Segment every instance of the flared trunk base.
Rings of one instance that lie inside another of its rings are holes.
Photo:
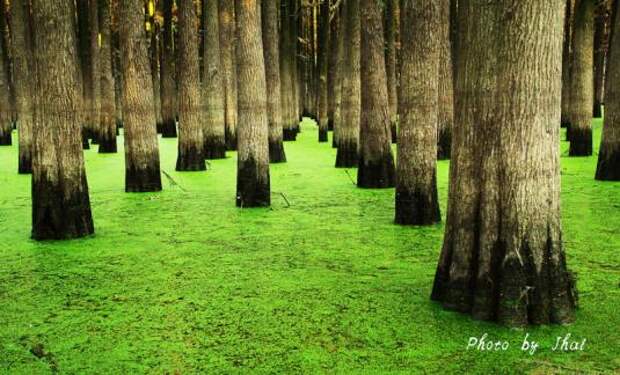
[[[265,178],[264,173],[259,173],[259,167],[254,159],[243,160],[238,161],[237,187],[236,206],[241,208],[250,207],[265,207],[270,205],[270,188],[269,173],[267,169]]]
[[[176,121],[173,119],[168,119],[163,122],[161,126],[161,133],[163,138],[176,138],[177,136]]]
[[[99,143],[98,153],[117,153],[117,146],[116,137],[108,137],[102,136]]]
[[[237,140],[236,133],[227,128],[225,134],[226,149],[230,151],[236,150],[237,148]]]
[[[328,120],[328,131],[333,131],[334,129],[334,122],[332,118],[330,117]]]
[[[610,150],[605,147],[601,147],[601,151],[599,153],[598,161],[595,179],[597,180],[612,181],[620,181],[620,147],[618,147],[614,150]]]
[[[216,137],[205,137],[204,155],[205,159],[209,160],[218,159],[226,159],[226,148],[225,139],[220,138]]]
[[[418,226],[427,225],[432,225],[441,221],[440,211],[438,201],[436,182],[433,187],[428,191],[420,191],[401,189],[397,188],[395,204],[395,223],[402,225],[414,225]]]
[[[159,166],[153,166],[151,167],[147,167],[143,169],[138,169],[134,167],[126,168],[125,189],[126,192],[156,192],[162,190],[161,179],[161,175]]]
[[[392,121],[391,126],[391,143],[396,144],[398,140],[397,129],[397,123],[394,121]]]
[[[8,146],[12,145],[12,140],[11,133],[7,133],[7,134],[0,135],[0,146]]]
[[[599,102],[595,102],[593,106],[593,117],[596,118],[601,118],[602,116],[602,104]]]
[[[18,173],[21,174],[31,174],[32,172],[32,162],[31,155],[28,153],[24,153],[19,156],[18,165]]]
[[[83,135],[82,140],[82,146],[83,150],[88,150],[90,149],[90,145],[89,138],[85,135]]]
[[[395,166],[392,154],[390,153],[386,153],[377,160],[365,160],[363,155],[360,155],[358,166],[357,186],[361,188],[390,188],[395,186]]]
[[[282,163],[286,162],[286,156],[285,154],[283,142],[280,140],[276,141],[270,141],[269,144],[269,151],[270,163]]]
[[[340,140],[338,146],[336,159],[335,166],[337,168],[352,168],[358,166],[358,159],[359,159],[357,142],[353,141],[348,141]]]
[[[571,127],[570,136],[570,141],[569,156],[592,156],[592,128],[577,128]]]
[[[321,143],[328,142],[328,130],[326,129],[319,129],[318,136],[318,141]]]
[[[284,128],[283,131],[283,140],[286,141],[295,141],[297,136],[297,131],[293,128]]]

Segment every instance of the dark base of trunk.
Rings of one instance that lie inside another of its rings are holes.
[[[156,122],[156,130],[158,134],[161,134],[162,132],[163,127],[163,123],[161,122]]]
[[[161,126],[161,133],[163,138],[176,138],[177,134],[176,123],[174,119],[170,119],[164,121]]]
[[[568,128],[570,125],[570,123],[567,119],[563,118],[561,120],[561,128]]]
[[[341,140],[338,146],[336,159],[335,166],[337,168],[350,168],[358,166],[358,159],[359,159],[357,142],[353,141],[349,141]]]
[[[88,137],[85,135],[83,135],[82,140],[82,146],[83,150],[87,150],[90,149],[90,143]]]
[[[598,161],[595,180],[615,181],[620,181],[620,148],[616,148],[615,150],[609,150],[602,147],[598,157]]]
[[[117,145],[116,138],[114,137],[104,137],[102,136],[100,140],[98,152],[101,153],[117,153]]]
[[[570,123],[567,123],[566,126],[566,141],[570,142],[571,141],[572,127]]]
[[[294,128],[284,128],[283,131],[283,140],[286,141],[295,141],[298,133]]]
[[[7,133],[9,134],[4,134],[0,136],[0,146],[8,146],[12,145],[12,140],[11,133]]]
[[[225,135],[226,149],[232,151],[237,149],[237,140],[236,133],[230,131],[230,129],[226,129]]]
[[[425,192],[421,191],[409,191],[402,189],[397,189],[395,203],[395,223],[403,225],[431,225],[441,221],[436,184],[436,182],[430,191]]]
[[[593,117],[596,118],[601,118],[602,116],[602,106],[600,102],[598,103],[594,103],[593,108]]]
[[[268,169],[266,179],[258,174],[258,165],[254,159],[249,159],[243,161],[239,160],[238,164],[237,185],[236,205],[241,208],[248,207],[265,207],[270,205],[270,187],[269,174]]]
[[[391,142],[395,144],[397,143],[397,127],[396,122],[392,122],[391,127]]]
[[[282,141],[270,141],[269,144],[269,151],[270,163],[281,163],[286,162],[286,157],[284,149],[284,146]]]
[[[90,206],[87,183],[85,177],[82,182],[82,191],[77,191],[67,197],[63,186],[43,178],[33,178],[32,189],[32,238],[37,240],[67,239],[87,236],[94,233],[94,228]]]
[[[332,137],[332,148],[338,148],[338,144],[336,140],[335,133]]]
[[[217,137],[209,137],[205,139],[205,143],[204,155],[205,159],[211,160],[216,159],[222,159],[226,158],[226,147],[225,140]]]
[[[142,169],[138,169],[132,166],[126,168],[125,187],[125,192],[154,192],[162,190],[161,179],[161,175],[159,166],[153,166]]]
[[[29,153],[26,153],[26,155],[20,155],[18,162],[18,173],[21,174],[31,174],[32,172],[32,161],[31,157]]]
[[[365,160],[363,155],[360,155],[358,166],[357,186],[361,188],[390,188],[395,186],[395,167],[393,157],[391,152],[386,152],[379,160]]]
[[[328,142],[328,130],[326,129],[319,129],[318,138],[319,143]]]
[[[193,147],[178,147],[178,155],[176,165],[176,171],[206,171],[206,166],[204,154],[204,146],[199,149]]]
[[[447,131],[441,131],[438,136],[438,140],[437,157],[438,160],[446,160],[450,159],[451,151],[451,133]]]
[[[333,131],[334,129],[334,122],[332,118],[329,118],[328,121],[328,131]]]
[[[592,129],[590,128],[580,129],[571,127],[571,139],[570,141],[569,156],[592,156]]]

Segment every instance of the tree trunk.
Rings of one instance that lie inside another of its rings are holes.
[[[125,155],[125,188],[127,192],[140,192],[161,191],[160,162],[153,101],[152,79],[149,66],[148,43],[144,29],[143,4],[141,0],[121,0],[120,13],[120,29],[119,33],[123,82],[123,111]]]
[[[334,130],[334,124],[335,110],[337,103],[336,91],[339,90],[337,80],[338,61],[340,52],[339,50],[340,20],[339,6],[334,12],[330,22],[328,61],[328,108],[327,112],[328,120],[328,130],[330,131]],[[333,136],[332,138],[332,144],[334,144]]]
[[[608,64],[605,93],[605,101],[604,124],[598,158],[598,163],[596,173],[596,179],[601,180],[620,181],[620,88],[616,82],[620,82],[620,15],[617,8],[612,11],[612,19],[610,23],[611,35],[610,45],[608,57]],[[614,8],[619,5],[614,4]]]
[[[93,91],[89,94],[90,98],[90,106],[88,109],[93,143],[98,143],[101,130],[100,118],[101,108],[101,82],[100,59],[99,36],[99,20],[97,0],[89,0],[88,8],[89,26],[90,67],[89,73],[91,76],[92,86],[89,88]]]
[[[32,172],[32,145],[34,114],[33,99],[34,91],[32,85],[34,75],[31,22],[31,12],[30,1],[22,0],[14,0],[11,4],[11,41],[13,53],[13,70],[15,97],[15,108],[17,116],[19,136],[19,152],[18,173],[27,174]]]
[[[158,133],[162,133],[163,127],[162,105],[161,86],[161,68],[160,64],[161,58],[161,28],[158,22],[156,21],[155,16],[150,17],[152,28],[150,35],[151,39],[150,44],[150,51],[151,71],[153,86],[154,104],[154,108],[156,120],[156,128]],[[162,12],[163,8],[162,5],[163,3],[161,0],[157,2],[157,10]]]
[[[386,0],[386,10],[385,21],[386,29],[385,31],[386,39],[385,58],[387,77],[389,108],[389,115],[391,127],[391,137],[392,143],[396,143],[397,139],[398,105],[397,85],[396,62],[396,41],[399,13],[398,5],[400,0]]]
[[[177,108],[176,66],[175,61],[173,19],[173,4],[174,0],[163,0],[164,20],[163,43],[161,70],[161,91],[162,124],[161,128],[162,132],[162,137],[173,138],[177,136],[176,124]]]
[[[269,158],[271,163],[276,163],[285,162],[286,158],[283,143],[283,126],[281,108],[280,54],[278,28],[278,11],[280,4],[279,0],[261,1],[262,13],[262,31],[264,58],[265,62],[267,95],[267,106],[269,130]]]
[[[564,24],[564,31],[562,65],[562,82],[561,105],[561,126],[568,128],[570,125],[570,115],[571,109],[570,105],[571,93],[571,76],[572,54],[572,28],[573,6],[573,0],[566,0]]]
[[[260,16],[260,7],[256,0],[235,0],[235,9],[237,18],[236,69],[238,80],[238,114],[239,118],[238,137],[238,159],[236,203],[238,207],[270,206],[270,188],[267,101],[265,96],[266,90],[265,73]]]
[[[439,0],[439,8],[440,26],[438,33],[440,42],[439,47],[440,52],[439,79],[438,124],[438,137],[437,158],[444,160],[450,158],[451,148],[452,129],[454,121],[454,99],[453,92],[454,88],[453,71],[453,66],[450,35],[450,0]]]
[[[5,21],[5,4],[3,1],[0,7],[0,32],[1,30],[0,37],[0,146],[12,144],[12,132],[13,128],[11,112],[10,89],[10,78],[6,69],[8,57],[8,49],[5,43],[6,24]]]
[[[203,0],[204,40],[203,39],[204,59],[203,84],[203,91],[206,108],[205,111],[205,121],[203,130],[204,134],[205,154],[205,159],[221,159],[226,157],[225,95],[223,81],[224,74],[222,73],[221,66],[220,31],[218,17],[219,12],[217,0]]]
[[[90,206],[87,181],[84,166],[80,127],[80,114],[81,97],[78,65],[77,44],[73,18],[74,7],[69,0],[33,0],[34,47],[37,52],[34,57],[36,75],[35,79],[36,85],[35,107],[37,111],[37,120],[34,124],[33,152],[32,203],[32,237],[37,240],[74,238],[93,234],[94,229]]]
[[[346,40],[344,55],[342,91],[341,109],[342,113],[342,124],[339,128],[337,157],[336,158],[336,167],[348,168],[358,166],[358,146],[360,127],[361,97],[360,55],[361,33],[359,0],[348,0],[345,4],[345,9],[344,36]]]
[[[445,18],[440,15],[446,2],[439,4],[422,0],[407,1],[402,10],[404,23],[411,26],[415,21],[416,28],[408,27],[403,29],[401,54],[402,62],[401,84],[400,129],[398,148],[398,165],[396,191],[396,209],[395,220],[397,224],[414,225],[429,225],[440,221],[436,176],[438,105],[439,80],[445,80],[449,77],[439,75],[441,65],[445,65],[439,58],[446,58],[444,53],[445,45],[441,29],[445,29]],[[442,34],[442,38],[428,37]]]
[[[358,187],[367,188],[386,188],[395,186],[395,169],[391,146],[390,120],[388,111],[389,107],[384,52],[384,39],[381,6],[379,2],[361,1],[361,18],[363,26],[361,34],[361,95],[360,144],[360,152],[358,166]],[[436,132],[436,123],[433,125]]]
[[[323,0],[320,4],[318,35],[318,108],[319,142],[328,142],[328,73],[329,41],[330,37],[329,33],[330,5],[330,0]]]
[[[296,44],[294,33],[295,18],[294,11],[294,0],[281,0],[281,21],[280,44],[280,62],[281,84],[282,118],[283,116],[283,141],[295,141],[297,133],[295,126],[298,114],[296,112],[297,105],[295,101],[297,96],[295,91],[297,88],[295,80],[297,67],[295,62]]]
[[[93,85],[92,81],[93,77],[91,73],[91,58],[89,16],[89,0],[77,0],[78,41],[78,49],[80,65],[80,79],[82,91],[81,119],[80,121],[82,129],[83,149],[90,149],[89,138],[92,138],[91,114]]]
[[[110,0],[99,0],[99,8],[101,39],[100,61],[101,83],[101,115],[99,139],[99,153],[117,153],[116,127],[116,113],[115,96],[114,79],[112,69],[111,19],[111,5]]]
[[[606,2],[600,2],[596,8],[595,24],[594,43],[594,94],[593,117],[598,118],[602,117],[602,112],[604,85],[604,75],[606,56],[606,51],[608,35],[607,30],[607,7]]]
[[[593,88],[593,58],[594,36],[594,20],[595,0],[579,0],[575,14],[573,37],[573,61],[571,79],[571,118],[569,130],[570,151],[569,156],[592,156],[592,129],[591,124],[594,93]]]
[[[334,70],[334,85],[332,95],[329,96],[333,101],[333,124],[334,130],[332,140],[332,148],[338,148],[339,143],[339,139],[341,135],[343,118],[342,113],[342,98],[344,53],[345,47],[344,41],[345,27],[345,18],[344,7],[342,4],[337,11],[337,17],[331,22],[338,23],[337,32],[331,34],[334,38],[335,45]]]
[[[467,313],[477,319],[496,321],[511,326],[523,326],[529,324],[565,323],[573,321],[576,298],[573,276],[567,271],[561,237],[560,208],[559,128],[560,112],[563,0],[540,1],[536,0],[489,2],[485,0],[472,0],[459,5],[460,33],[458,58],[456,122],[454,133],[447,221],[442,252],[438,266],[431,298],[442,303],[445,308]]]
[[[238,121],[237,116],[238,107],[237,102],[237,78],[235,70],[235,43],[234,39],[235,33],[235,27],[234,0],[219,0],[219,22],[220,42],[221,66],[223,74],[223,79],[225,98],[225,129],[226,145],[229,150],[233,150],[237,149],[237,125]]]

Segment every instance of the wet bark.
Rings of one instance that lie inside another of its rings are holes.
[[[0,32],[1,30],[0,39],[0,146],[12,145],[12,131],[13,129],[11,107],[11,95],[10,78],[6,68],[9,56],[7,52],[8,50],[6,43],[5,34],[6,25],[5,20],[5,5],[4,1],[0,7]]]
[[[173,138],[177,136],[176,122],[177,110],[177,101],[176,72],[174,42],[173,19],[173,15],[172,11],[173,7],[173,0],[163,0],[164,19],[163,42],[163,50],[161,54],[162,59],[160,76],[161,82],[161,94],[162,126],[161,124],[162,137]]]
[[[141,0],[121,0],[119,9],[121,22],[119,32],[123,89],[122,97],[123,105],[125,160],[125,191],[130,192],[140,192],[161,191],[160,163],[155,115],[153,109],[152,81],[149,64],[148,47],[148,41],[144,29],[143,4]]]
[[[237,116],[237,78],[235,70],[235,13],[234,0],[219,0],[219,25],[220,39],[221,67],[223,75],[225,111],[225,129],[226,145],[229,150],[237,150],[237,125],[238,121]]]
[[[34,33],[34,47],[37,52],[34,56],[34,65],[37,73],[35,79],[37,120],[34,124],[33,140],[32,215],[32,237],[37,240],[60,239],[80,237],[94,233],[83,155],[80,129],[81,95],[79,76],[77,44],[72,12],[74,8],[69,0],[35,0],[32,2]]]
[[[440,62],[439,69],[438,132],[437,159],[450,159],[451,147],[452,129],[454,121],[454,94],[453,65],[451,47],[450,24],[450,0],[438,0],[439,10],[440,28],[438,32],[440,42],[439,47],[440,55],[439,60]]]
[[[111,4],[110,0],[99,0],[99,8],[101,39],[100,61],[101,83],[101,106],[99,142],[99,153],[117,153],[116,125],[116,110],[114,80],[112,69],[111,19]]]
[[[570,119],[571,77],[572,53],[572,24],[574,0],[566,0],[564,21],[562,67],[562,79],[561,114],[561,127],[570,127]]]
[[[385,57],[388,89],[389,111],[389,115],[391,127],[391,133],[392,143],[396,143],[397,139],[398,105],[396,63],[397,59],[396,46],[396,40],[398,23],[399,11],[398,6],[399,0],[387,0],[386,5],[385,26],[386,24],[385,35],[386,40]]]
[[[447,221],[444,240],[431,298],[442,303],[445,308],[470,314],[477,319],[496,321],[509,326],[571,322],[574,318],[576,295],[573,275],[567,270],[561,236],[560,207],[559,128],[560,113],[563,0],[537,1],[505,1],[490,3],[484,0],[473,0],[459,5],[460,24],[456,95],[456,125],[454,132]]]

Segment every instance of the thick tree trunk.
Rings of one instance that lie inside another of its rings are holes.
[[[161,179],[159,154],[155,115],[153,110],[152,79],[149,66],[148,43],[144,29],[143,4],[141,0],[120,0],[120,19],[124,21],[120,23],[120,44],[123,81],[123,107],[124,129],[125,159],[125,188],[127,192],[148,192],[161,190]]]
[[[262,13],[262,36],[266,75],[268,124],[269,124],[269,158],[271,163],[276,163],[285,162],[286,158],[283,143],[283,127],[281,107],[280,53],[278,29],[278,11],[280,4],[279,0],[261,1]]]
[[[237,125],[238,121],[237,116],[238,107],[237,102],[237,78],[235,70],[235,44],[234,40],[235,32],[235,17],[234,0],[219,0],[219,26],[220,38],[221,68],[222,68],[225,99],[225,129],[226,145],[229,150],[237,150]]]
[[[562,67],[562,82],[561,105],[561,127],[566,127],[567,129],[570,125],[570,117],[571,109],[570,105],[571,93],[571,76],[572,54],[572,26],[573,8],[574,0],[566,0],[564,21]]]
[[[390,120],[388,111],[389,107],[384,52],[384,39],[381,6],[380,2],[362,1],[360,9],[363,27],[361,34],[361,94],[360,148],[357,186],[365,188],[383,188],[395,186],[395,169],[391,146]],[[436,132],[436,123],[432,125]]]
[[[401,81],[400,130],[398,148],[398,165],[396,191],[396,209],[395,220],[397,224],[414,225],[429,225],[440,221],[436,176],[438,105],[439,80],[452,77],[440,76],[440,58],[446,58],[443,50],[446,43],[439,38],[429,38],[429,35],[441,35],[440,29],[445,28],[445,19],[440,15],[446,2],[439,4],[422,0],[413,0],[406,3],[402,10],[404,23],[411,26],[415,21],[416,27],[403,28],[401,53],[402,63]]]
[[[319,142],[328,142],[328,80],[329,58],[329,43],[330,37],[329,33],[330,5],[330,0],[323,0],[320,5],[320,10],[318,26],[318,82],[317,86],[318,90],[318,108]]]
[[[204,54],[203,87],[203,92],[205,104],[205,121],[203,129],[204,135],[204,153],[206,159],[221,159],[226,157],[225,94],[223,79],[224,75],[221,69],[221,59],[220,38],[218,1],[214,0],[203,0],[203,20],[205,29],[204,34],[203,46]]]
[[[89,122],[91,129],[91,137],[94,143],[98,143],[101,130],[100,116],[101,110],[101,75],[100,64],[99,31],[99,20],[97,0],[89,0],[88,8],[89,26],[90,67],[89,75],[90,73],[92,85],[90,88],[93,91],[89,94],[90,98],[89,117]]]
[[[283,125],[283,141],[294,141],[297,135],[296,126],[298,113],[296,100],[297,96],[297,86],[295,81],[297,68],[295,54],[297,53],[296,46],[294,26],[295,26],[294,0],[281,0],[281,21],[280,44],[280,62],[281,84],[281,94]]]
[[[99,8],[101,39],[100,61],[101,83],[101,115],[99,139],[99,153],[117,153],[116,125],[116,113],[115,96],[114,79],[112,69],[111,19],[111,4],[110,0],[99,0]]]
[[[595,0],[579,0],[575,14],[573,37],[573,55],[571,81],[571,118],[569,130],[570,151],[569,156],[592,156],[592,129],[591,124],[594,93],[593,88],[593,58],[594,36],[594,20]]]
[[[620,14],[616,8],[613,12],[613,18],[610,23],[611,34],[605,92],[605,100],[604,123],[596,173],[596,179],[601,180],[620,181],[620,88],[616,82],[620,82]]]
[[[203,130],[204,110],[202,97],[200,89],[200,74],[198,50],[199,46],[198,35],[196,31],[197,12],[194,3],[190,1],[179,2],[178,13],[178,28],[179,32],[178,47],[178,74],[179,128],[178,153],[176,171],[199,171],[206,170],[204,151],[204,139]]]
[[[6,69],[8,57],[8,49],[5,43],[5,32],[6,26],[5,19],[5,4],[3,1],[0,7],[0,32],[1,30],[0,39],[0,146],[8,145],[12,145],[12,132],[13,128],[11,112],[10,89],[10,78]]]
[[[235,0],[235,8],[237,19],[237,33],[236,54],[238,85],[238,114],[239,118],[238,137],[238,159],[236,203],[238,207],[270,206],[270,188],[267,101],[265,96],[266,90],[264,58],[262,48],[262,37],[260,17],[260,7],[256,0]]]
[[[454,121],[454,97],[453,93],[454,87],[452,54],[451,50],[450,27],[450,0],[439,0],[439,6],[440,28],[438,32],[440,42],[439,47],[440,54],[439,61],[440,61],[439,72],[438,131],[437,158],[444,160],[450,158],[451,148],[452,129]]]
[[[342,91],[341,109],[342,113],[342,122],[339,133],[337,147],[336,167],[348,168],[358,166],[358,147],[360,127],[361,97],[360,54],[361,34],[360,13],[359,0],[348,0],[345,4],[345,9],[344,36],[346,40],[344,55]]]
[[[336,48],[334,66],[334,86],[332,94],[330,97],[333,101],[333,122],[334,130],[332,140],[332,147],[337,148],[339,144],[339,140],[341,136],[343,119],[342,100],[343,74],[344,54],[345,46],[344,42],[345,26],[345,18],[344,6],[341,5],[337,11],[337,18],[331,22],[338,23],[337,32],[332,34],[335,38]]]
[[[398,108],[397,81],[396,67],[397,63],[396,42],[399,13],[399,0],[386,0],[386,7],[385,23],[386,27],[385,34],[386,39],[385,58],[386,66],[388,91],[389,109],[389,115],[391,127],[391,137],[392,143],[396,143],[397,139]]]
[[[173,21],[173,4],[174,0],[163,0],[164,21],[163,44],[161,71],[161,95],[162,123],[161,127],[162,133],[162,137],[173,138],[177,136],[176,122],[177,110],[177,92],[176,81],[177,77],[175,59]]]
[[[594,94],[593,117],[598,118],[602,117],[602,111],[604,87],[604,76],[606,56],[606,51],[608,35],[607,28],[607,7],[606,2],[600,2],[596,8],[594,42]]]
[[[32,83],[34,75],[31,21],[31,12],[30,1],[22,0],[13,0],[11,7],[11,44],[13,52],[13,71],[15,96],[15,108],[17,116],[19,139],[19,150],[18,173],[27,174],[32,172],[32,145],[34,114],[33,97],[34,93]]]
[[[529,324],[565,323],[573,321],[576,298],[573,276],[567,270],[561,237],[560,208],[559,129],[560,112],[563,0],[540,1],[536,0],[489,2],[485,0],[474,0],[459,5],[460,29],[457,88],[456,125],[454,132],[447,222],[443,247],[431,296],[446,308],[470,314],[477,319],[497,321],[510,326],[521,326]]]
[[[32,196],[32,237],[37,240],[74,238],[88,235],[94,233],[80,134],[80,114],[81,97],[78,64],[77,44],[73,18],[74,7],[69,0],[34,0],[32,4],[35,29],[34,62],[37,74],[34,78],[36,86],[35,107],[37,111],[37,120],[34,124]]]

